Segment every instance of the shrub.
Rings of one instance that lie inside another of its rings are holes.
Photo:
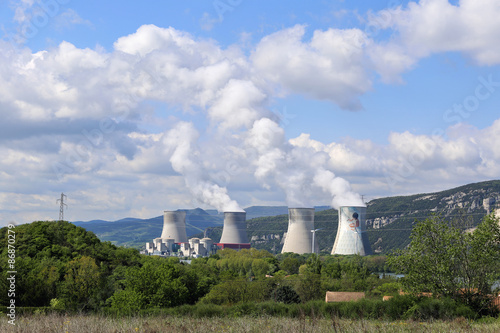
[[[218,305],[212,304],[196,304],[198,305],[194,306],[193,316],[198,318],[213,317],[222,317],[225,315],[225,311],[224,307]]]
[[[296,303],[300,303],[300,297],[297,293],[291,286],[285,285],[280,287],[276,290],[275,294],[277,303],[278,302],[279,302],[287,304]]]

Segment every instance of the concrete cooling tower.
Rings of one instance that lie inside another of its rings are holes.
[[[372,254],[371,249],[366,232],[366,222],[365,217],[366,211],[366,207],[358,206],[344,206],[339,208],[339,221],[337,233],[334,245],[331,254],[340,254],[344,255],[357,254],[362,256]]]
[[[224,222],[222,235],[219,243],[228,244],[249,244],[248,239],[246,227],[246,212],[224,212]]]
[[[289,208],[289,221],[287,233],[282,250],[282,253],[289,252],[293,252],[298,254],[311,253],[312,247],[312,234],[311,230],[314,230],[314,208]]]
[[[186,211],[164,211],[164,223],[162,233],[160,239],[174,239],[176,243],[183,243],[188,241],[186,231],[186,223],[185,225]]]

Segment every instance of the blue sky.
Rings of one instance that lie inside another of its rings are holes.
[[[334,205],[358,203],[360,194],[368,198],[436,191],[473,182],[499,178],[500,169],[500,124],[498,108],[500,104],[500,4],[493,0],[471,1],[273,1],[223,0],[207,1],[121,1],[119,5],[111,1],[26,0],[1,2],[0,16],[1,40],[0,95],[0,151],[5,158],[0,164],[0,220],[4,223],[57,218],[56,200],[62,191],[69,195],[69,220],[114,219],[130,216],[145,218],[160,215],[164,209],[193,208],[239,209],[253,205]]]

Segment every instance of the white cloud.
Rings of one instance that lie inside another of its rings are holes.
[[[14,4],[14,13],[15,11],[14,21],[21,23],[25,22],[31,18],[30,14],[28,13],[29,11],[33,6],[35,2],[35,0],[23,0],[19,1],[11,1],[12,4]]]
[[[58,207],[52,207],[60,192],[67,192],[72,201],[73,219],[100,218],[117,218],[138,214],[143,217],[159,215],[163,209],[187,208],[200,204],[223,207],[224,203],[212,201],[210,197],[217,192],[227,195],[232,205],[235,196],[248,204],[281,200],[285,192],[290,205],[332,202],[338,206],[341,192],[348,193],[349,200],[357,198],[353,190],[372,183],[372,191],[397,194],[410,192],[408,185],[433,182],[445,179],[451,183],[464,183],[463,179],[483,179],[500,175],[500,147],[491,143],[500,141],[500,119],[486,129],[455,126],[449,129],[446,137],[435,137],[404,132],[390,134],[387,145],[347,138],[340,142],[325,143],[314,140],[307,134],[286,141],[285,131],[271,116],[268,105],[276,97],[288,93],[304,94],[312,98],[329,100],[347,109],[360,109],[359,97],[372,88],[371,79],[374,69],[389,81],[417,63],[419,57],[448,50],[459,50],[485,64],[481,43],[469,48],[465,38],[447,46],[438,43],[446,37],[432,35],[428,43],[414,54],[413,44],[422,39],[422,32],[410,30],[411,23],[426,18],[418,11],[462,11],[469,2],[463,1],[459,7],[449,9],[450,4],[425,2],[394,11],[392,27],[400,30],[401,36],[386,43],[378,43],[358,29],[314,31],[310,40],[305,40],[305,26],[297,26],[277,32],[262,39],[249,58],[235,46],[223,49],[213,40],[201,40],[177,29],[143,25],[134,34],[117,39],[113,51],[81,49],[68,42],[44,51],[33,53],[28,49],[16,49],[3,42],[0,48],[0,154],[5,157],[0,161],[0,220],[26,222],[38,213],[39,218],[51,217]],[[21,201],[29,203],[29,213],[23,210]],[[403,29],[403,15],[408,17],[408,28]],[[151,131],[150,126],[156,122],[162,129]],[[344,179],[354,179],[353,188]],[[477,35],[467,31],[470,40]],[[263,184],[268,190],[264,190],[255,184]]]
[[[67,29],[75,25],[85,25],[91,28],[93,27],[92,23],[88,20],[83,19],[77,12],[72,9],[66,9],[65,11],[56,16],[55,17],[55,21],[56,29],[60,30]]]
[[[209,13],[205,12],[206,13],[203,13],[202,17],[199,22],[202,29],[203,30],[207,31],[211,31],[216,23],[217,23],[221,21],[217,19],[212,17]]]
[[[480,65],[496,65],[500,63],[500,19],[500,2],[493,0],[462,0],[456,5],[452,4],[446,0],[423,0],[419,2],[409,2],[406,8],[401,7],[380,11],[369,18],[368,26],[375,31],[375,36],[378,31],[390,28],[399,35],[386,42],[382,42],[373,48],[370,53],[376,69],[386,81],[400,80],[398,75],[412,68],[417,61],[434,53],[451,52],[461,52]]]
[[[258,44],[252,56],[253,64],[265,78],[282,86],[286,91],[303,94],[319,99],[329,100],[346,109],[355,110],[362,108],[358,97],[371,88],[371,81],[365,65],[363,46],[358,44],[359,40],[364,40],[363,32],[356,29],[348,30],[330,29],[326,31],[316,30],[310,42],[303,41],[306,27],[297,24],[294,28],[285,29],[265,37]]]

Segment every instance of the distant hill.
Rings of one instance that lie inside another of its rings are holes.
[[[288,206],[250,206],[252,207],[245,208],[247,221],[255,218],[264,217],[275,216],[279,215],[288,214]],[[329,209],[332,207],[326,206],[316,206],[315,211],[317,212]]]
[[[126,218],[115,221],[109,221],[95,220],[86,222],[78,221],[72,223],[83,228],[97,235],[102,241],[109,241],[116,245],[132,247],[138,248],[142,248],[147,241],[151,241],[155,238],[160,237],[163,225],[163,215],[148,219]],[[223,226],[223,215],[219,214],[213,215],[200,208],[196,209],[186,210],[186,232],[189,237],[201,233],[208,227]],[[210,211],[213,213],[218,211]]]
[[[424,219],[434,212],[449,218],[462,218],[465,228],[476,226],[486,214],[500,204],[500,180],[493,180],[463,186],[441,192],[381,198],[367,202],[367,232],[373,250],[377,253],[386,253],[393,249],[405,247],[409,242],[409,236],[416,220]],[[150,219],[140,219],[128,218],[113,222],[103,221],[73,222],[93,232],[102,240],[109,240],[115,244],[143,248],[146,242],[160,236],[164,217],[160,216]],[[288,208],[284,206],[253,206],[246,209],[247,213],[247,231],[253,247],[267,250],[273,253],[280,253],[283,243],[283,235],[288,229]],[[214,210],[197,209],[187,210],[186,224],[188,237],[201,237],[204,233],[215,241],[219,241],[222,231],[223,215]],[[315,228],[323,228],[315,234],[321,251],[331,252],[336,235],[338,223],[338,214],[336,210],[323,206],[315,208]]]
[[[439,192],[404,196],[381,198],[370,201],[367,205],[367,231],[371,246],[375,253],[386,253],[397,248],[403,248],[409,244],[409,237],[416,220],[422,220],[434,213],[439,214],[450,219],[461,219],[464,229],[476,226],[484,216],[500,205],[500,180],[495,180],[466,185],[456,188]],[[287,231],[288,223],[288,216],[284,214],[279,216],[255,218],[247,221],[248,236],[251,240],[252,246],[261,249],[265,249],[273,253],[279,253],[283,245],[283,234]],[[331,252],[338,227],[338,212],[333,209],[315,211],[315,228],[322,228],[316,234],[320,251]],[[222,227],[214,227],[207,231],[208,236],[214,239],[220,238]]]
[[[377,199],[369,202],[367,210],[367,222],[369,229],[369,238],[374,251],[384,253],[394,248],[401,248],[409,245],[409,236],[413,227],[415,220],[423,220],[433,213],[441,215],[450,219],[458,219],[462,220],[464,230],[478,225],[483,217],[499,206],[500,202],[500,180],[488,181],[470,184],[439,192]]]
[[[158,216],[149,219],[125,218],[115,221],[94,220],[88,221],[76,221],[72,223],[94,233],[103,241],[109,241],[116,245],[140,248],[144,248],[146,241],[151,241],[155,238],[160,237],[163,225],[163,216]],[[200,208],[186,210],[186,232],[189,237],[202,236],[206,228],[222,226],[224,217],[223,213],[218,213],[217,210],[204,210]],[[278,215],[288,213],[288,208],[285,206],[253,206],[246,209],[247,213],[247,220],[258,217]],[[316,208],[318,210],[324,210],[330,208],[326,206],[321,206]],[[220,239],[220,234],[217,239]]]

